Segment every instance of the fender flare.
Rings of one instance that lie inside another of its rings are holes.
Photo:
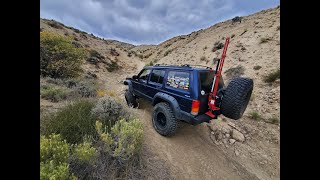
[[[177,119],[181,119],[181,116],[180,107],[177,101],[174,97],[164,93],[160,92],[158,92],[158,94],[157,92],[153,98],[152,103],[153,106],[160,102],[165,102],[169,103],[169,104],[173,111],[175,116]]]

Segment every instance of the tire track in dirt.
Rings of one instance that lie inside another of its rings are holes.
[[[144,144],[150,148],[155,155],[159,156],[160,159],[164,160],[169,167],[172,175],[175,179],[258,179],[257,177],[249,172],[240,164],[235,161],[230,157],[226,156],[223,152],[216,147],[209,138],[209,131],[205,124],[201,124],[197,126],[193,126],[185,123],[180,123],[180,127],[178,129],[176,134],[172,137],[164,137],[158,134],[154,129],[151,121],[152,105],[148,102],[139,99],[139,115],[144,124]]]

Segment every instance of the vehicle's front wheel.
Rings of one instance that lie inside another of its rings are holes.
[[[138,107],[138,104],[135,97],[133,95],[129,90],[126,90],[125,95],[125,99],[127,103],[128,106],[131,107],[135,108]]]
[[[164,136],[171,136],[175,134],[177,127],[178,123],[176,118],[175,117],[172,109],[169,104],[165,102],[162,102],[155,105],[153,113],[152,118],[153,125],[156,131],[160,134]]]

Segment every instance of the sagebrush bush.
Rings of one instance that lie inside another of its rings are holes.
[[[114,147],[116,147],[114,151],[114,156],[123,158],[124,159],[130,158],[140,150],[142,145],[143,130],[143,126],[139,119],[135,119],[127,122],[123,119],[119,121],[112,127],[111,132],[111,134],[115,137],[117,137],[118,141],[114,141],[116,146]]]
[[[218,50],[223,48],[224,46],[224,44],[218,41],[214,43],[214,47],[212,48],[212,52],[214,52]]]
[[[99,98],[99,99],[95,106],[92,110],[92,114],[94,114],[98,119],[104,123],[104,125],[108,125],[108,127],[112,127],[115,123],[117,121],[122,118],[124,118],[127,120],[128,120],[133,117],[132,113],[129,112],[128,108],[114,99],[113,97],[109,96],[104,96],[106,97]]]
[[[92,80],[84,80],[86,81],[82,81],[77,84],[75,88],[74,88],[79,95],[81,95],[81,97],[96,97],[97,95],[97,91],[98,85],[97,87],[96,81]]]
[[[142,144],[143,134],[143,125],[139,119],[135,119],[128,121],[124,120],[126,119],[121,119],[120,121],[116,122],[116,124],[111,128],[111,132],[109,133],[105,130],[108,128],[103,129],[102,124],[101,122],[97,121],[96,124],[96,128],[101,139],[104,142],[106,146],[106,150],[104,151],[111,153],[113,157],[117,157],[123,159],[129,159],[133,156],[138,153],[141,148]]]
[[[260,40],[260,44],[265,43],[271,40],[270,38],[261,38]]]
[[[257,65],[253,67],[254,70],[258,70],[262,68],[260,65]]]
[[[96,137],[95,123],[96,119],[95,115],[90,113],[95,104],[94,101],[87,99],[83,99],[67,105],[59,110],[54,114],[48,114],[43,117],[41,121],[46,122],[42,127],[41,132],[45,135],[49,135],[53,133],[60,134],[63,139],[66,139],[67,142],[72,144],[81,143],[85,135]]]
[[[225,71],[226,75],[228,78],[232,78],[240,76],[244,74],[245,68],[241,65],[239,65],[233,68],[231,68]]]
[[[105,59],[105,57],[95,50],[94,51],[93,49],[89,51],[89,56],[91,57],[95,57],[99,59]]]
[[[48,24],[50,26],[57,29],[62,29],[64,25],[58,22],[54,21],[49,21]]]
[[[110,73],[111,72],[115,70],[118,70],[120,67],[117,62],[113,61],[112,61],[110,65],[109,63],[107,69]]]
[[[271,83],[278,79],[280,79],[280,69],[278,69],[270,73],[263,78],[263,81],[267,83]]]
[[[48,100],[50,100],[52,102],[58,102],[67,99],[67,98],[69,91],[65,89],[61,88],[54,87],[50,86],[42,86],[40,89],[40,93],[42,98]]]
[[[150,62],[145,65],[147,66],[153,66],[154,65],[153,61],[150,61]]]
[[[164,54],[164,56],[166,56],[172,52],[172,50],[167,50]]]
[[[45,79],[47,83],[58,85],[63,85],[65,81],[61,79],[55,79],[50,77],[46,77]]]
[[[82,61],[86,55],[86,51],[81,48],[75,48],[73,44],[72,45],[72,41],[69,37],[65,37],[49,32],[40,32],[40,75],[44,76],[48,76],[54,78],[66,78],[79,76],[82,71],[81,67]]]

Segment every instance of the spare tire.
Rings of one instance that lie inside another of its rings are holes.
[[[222,100],[220,110],[221,108],[221,113],[225,116],[232,119],[237,120],[242,117],[243,114],[248,104],[252,93],[253,87],[253,80],[248,78],[238,77],[237,77],[230,82],[225,91]]]

